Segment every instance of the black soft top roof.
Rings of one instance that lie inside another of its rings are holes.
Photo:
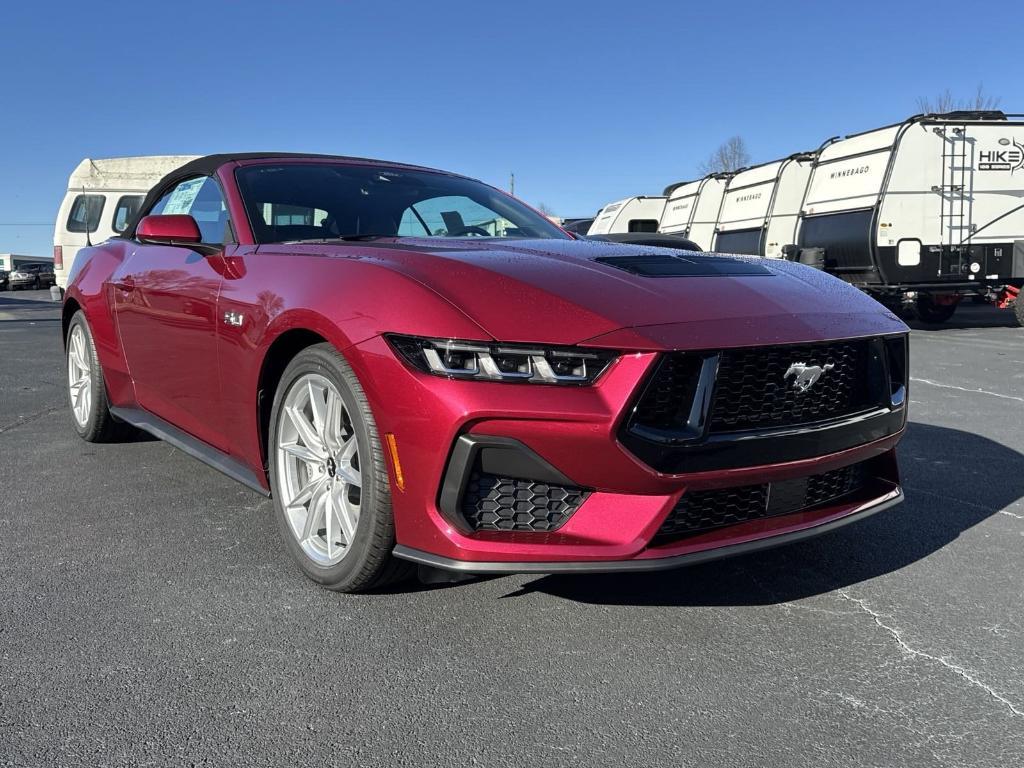
[[[134,237],[137,225],[144,211],[148,211],[157,200],[161,191],[170,184],[198,176],[212,176],[222,166],[228,163],[255,160],[298,159],[344,161],[440,173],[451,176],[459,175],[426,167],[402,163],[358,157],[309,153],[267,152],[212,154],[194,159],[167,174],[149,190],[142,204],[121,236],[129,238]]]
[[[253,160],[298,159],[345,161],[376,164],[445,173],[431,168],[403,163],[358,157],[309,153],[269,152],[251,152],[249,153],[226,153],[203,156],[189,162],[167,175],[157,186],[163,186],[165,181],[173,177],[186,177],[200,175],[211,175],[225,163]]]

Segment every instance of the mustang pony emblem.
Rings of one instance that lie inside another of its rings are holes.
[[[809,366],[804,363],[800,362],[791,364],[784,375],[784,380],[788,380],[790,376],[794,376],[793,387],[799,394],[805,392],[816,383],[821,376],[826,372],[834,368],[834,364],[828,363],[823,366]]]

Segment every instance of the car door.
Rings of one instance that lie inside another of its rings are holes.
[[[214,178],[202,176],[179,182],[166,191],[147,214],[191,214],[197,221],[205,244],[223,246],[215,254],[183,245],[132,243],[130,255],[113,276],[113,302],[119,335],[139,406],[205,442],[223,449],[223,427],[220,405],[219,365],[217,355],[217,306],[226,255],[224,249],[232,249],[229,219],[222,191]]]

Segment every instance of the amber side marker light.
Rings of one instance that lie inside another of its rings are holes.
[[[392,463],[394,471],[396,485],[399,491],[404,492],[405,488],[405,482],[399,458],[396,439],[394,433],[384,433],[385,440]]]

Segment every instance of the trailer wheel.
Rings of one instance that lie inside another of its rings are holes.
[[[923,322],[931,324],[940,324],[946,322],[952,317],[956,310],[958,303],[940,304],[936,302],[929,296],[920,296],[917,300],[917,316]]]

